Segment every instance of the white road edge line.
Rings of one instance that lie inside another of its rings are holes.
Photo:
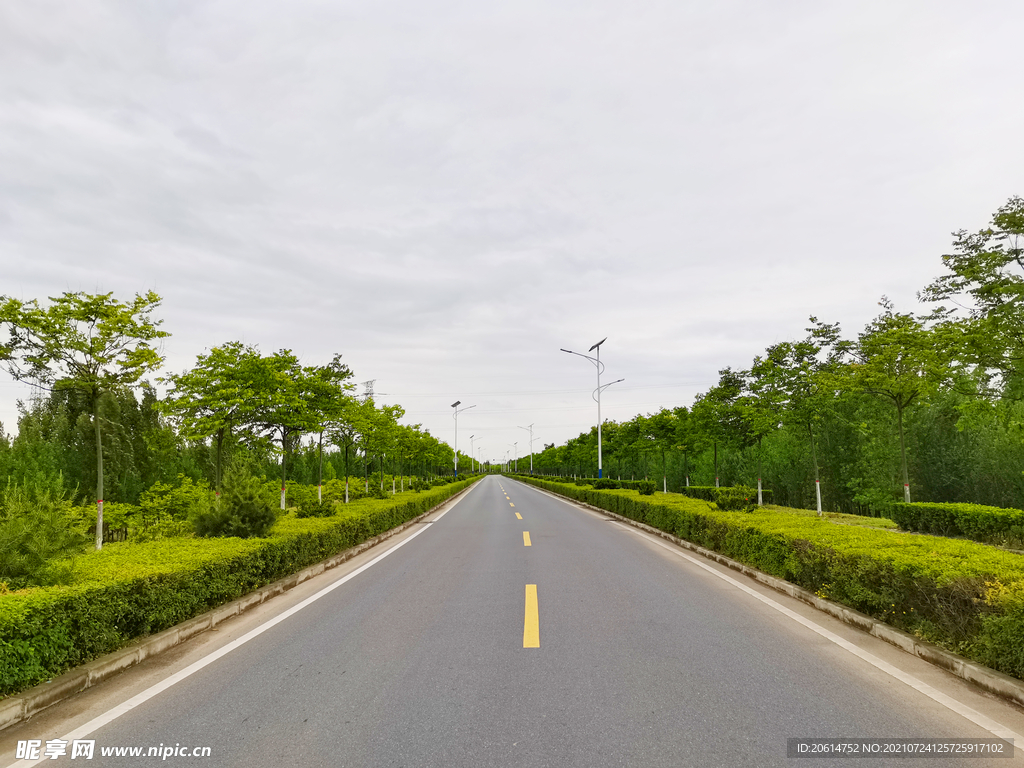
[[[418,528],[410,536],[345,576],[341,578],[284,612],[235,640],[106,712],[91,720],[60,738],[69,744],[74,740],[81,739],[137,707],[287,619],[368,569],[411,541],[429,528],[424,526]],[[10,764],[7,768],[28,768],[50,758],[41,758],[36,760],[22,759]],[[430,522],[436,522],[462,500],[459,498]]]
[[[1024,747],[1024,737],[898,668],[859,647],[746,585],[688,554],[659,540],[643,531],[617,521],[611,521],[616,525],[626,530],[637,534],[649,541],[683,558],[752,596],[769,607],[792,619],[824,638],[865,661],[885,673],[913,688],[931,699],[1002,739],[1012,740],[1018,749]]]

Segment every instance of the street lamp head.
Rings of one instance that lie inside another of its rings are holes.
[[[461,401],[457,401],[450,406],[454,408],[457,407],[461,402]]]
[[[559,350],[568,353],[572,354],[574,353],[570,350],[568,350],[566,349],[562,348]]]
[[[599,347],[601,345],[607,340],[607,337],[606,337],[600,341],[592,346],[589,351],[593,351]]]

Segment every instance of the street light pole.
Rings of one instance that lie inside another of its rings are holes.
[[[588,351],[597,351],[597,356],[596,358],[569,350],[565,349],[561,349],[561,351],[583,357],[595,364],[597,371],[597,387],[594,391],[592,397],[597,402],[598,412],[597,430],[598,434],[598,478],[603,477],[602,452],[602,432],[601,403],[600,398],[601,392],[616,383],[624,381],[623,378],[602,386],[600,380],[604,367],[600,360],[600,347],[607,339],[607,337],[591,347]]]
[[[519,428],[529,431],[530,435],[529,443],[530,451],[530,474],[533,475],[533,449],[532,445],[534,440],[533,435],[533,424],[531,424],[527,427],[520,426]]]
[[[473,471],[476,472],[475,459],[475,452],[473,448],[475,435],[470,435],[471,445],[471,461],[474,462],[473,467]]]
[[[518,443],[516,442],[512,444],[514,450],[515,468],[515,472],[518,472],[518,451],[517,447]]]
[[[458,414],[475,406],[476,405],[470,406],[460,409],[456,408],[462,403],[458,400],[450,406],[454,409],[456,409],[453,414],[453,418],[455,419],[455,435],[454,458],[454,462],[455,478],[458,479],[458,461],[457,438],[457,420]]]

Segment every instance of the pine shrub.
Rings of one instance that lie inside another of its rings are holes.
[[[325,499],[321,502],[314,499],[299,504],[296,516],[299,518],[322,517],[328,517],[334,515],[337,509],[335,503],[332,499]]]
[[[230,468],[222,481],[222,492],[219,504],[209,511],[197,515],[194,524],[196,533],[201,536],[221,536],[247,538],[267,536],[277,517],[277,513],[263,492],[261,480],[255,479],[245,468]]]

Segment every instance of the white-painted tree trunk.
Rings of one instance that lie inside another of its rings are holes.
[[[817,509],[817,513],[820,517],[822,514],[822,509],[820,487],[820,481],[816,481],[816,487]]]
[[[663,476],[663,492],[667,494],[667,477]]]
[[[762,480],[759,476],[757,485],[758,495],[758,506],[762,506],[763,503],[762,498]]]

